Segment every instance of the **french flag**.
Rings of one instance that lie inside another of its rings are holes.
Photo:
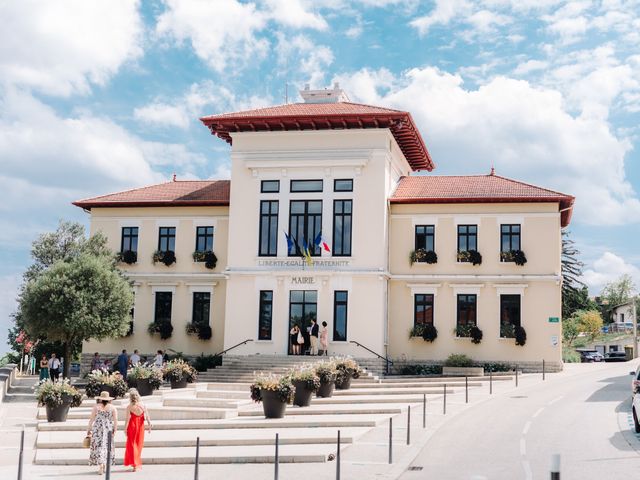
[[[329,252],[331,251],[325,239],[322,235],[321,232],[319,232],[314,241],[315,246],[321,246],[325,251]]]

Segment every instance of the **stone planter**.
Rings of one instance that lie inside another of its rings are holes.
[[[126,380],[128,388],[137,388],[137,380],[129,378],[126,379],[128,380]]]
[[[105,391],[109,393],[109,396],[116,398],[116,397],[113,386],[109,385],[101,384],[100,387],[100,392]]]
[[[187,384],[187,382],[186,378],[181,379],[183,380],[178,381],[172,380],[170,381],[171,385],[171,389],[179,389],[186,388]]]
[[[300,407],[306,407],[310,405],[313,391],[306,388],[306,381],[292,381],[295,389],[293,404]]]
[[[285,416],[286,408],[286,403],[281,400],[277,392],[269,390],[261,390],[260,395],[261,393],[264,414],[266,418],[282,418]]]
[[[52,406],[46,405],[46,413],[48,422],[65,422],[67,418],[71,403],[72,399],[70,396],[64,395],[62,397],[62,405],[56,406]]]
[[[141,397],[142,396],[149,396],[153,394],[153,389],[151,386],[148,378],[143,378],[145,379],[138,379],[136,382],[136,387]]]
[[[350,375],[345,378],[341,384],[338,384],[336,381],[335,388],[338,390],[346,390],[350,389],[351,386],[352,376]]]
[[[332,396],[335,385],[335,381],[331,380],[333,381],[327,382],[323,382],[321,381],[320,387],[316,393],[316,397],[329,398]]]
[[[442,371],[443,376],[484,376],[484,367],[450,367],[444,366]]]

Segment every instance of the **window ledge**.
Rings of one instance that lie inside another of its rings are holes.
[[[347,344],[350,342],[347,340],[343,340],[345,341],[329,341],[329,344]]]
[[[263,340],[255,339],[257,340],[253,340],[257,343],[262,343],[266,344],[266,343],[270,344],[274,342],[273,340]]]
[[[454,336],[454,339],[457,340],[471,340],[471,337],[466,337]]]
[[[507,337],[498,337],[499,340],[506,341],[515,341],[515,338]]]

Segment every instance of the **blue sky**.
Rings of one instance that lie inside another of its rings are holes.
[[[409,0],[271,0],[248,2],[233,0],[98,1],[66,0],[46,3],[24,0],[0,3],[0,188],[6,197],[0,209],[0,331],[7,327],[20,277],[29,260],[30,242],[41,232],[54,229],[59,218],[88,222],[86,214],[69,204],[73,200],[170,179],[174,171],[180,179],[229,177],[229,148],[196,120],[202,115],[282,103],[287,83],[290,101],[298,101],[297,90],[307,83],[317,89],[339,81],[352,100],[410,110],[436,163],[435,173],[487,173],[493,163],[498,173],[574,194],[578,198],[571,230],[587,264],[584,278],[593,293],[623,273],[630,273],[640,285],[640,255],[635,247],[640,221],[640,1],[470,0],[419,1]]]

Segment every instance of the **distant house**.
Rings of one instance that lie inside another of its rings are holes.
[[[611,310],[612,323],[608,326],[611,332],[633,330],[633,301],[629,301],[615,306]]]

